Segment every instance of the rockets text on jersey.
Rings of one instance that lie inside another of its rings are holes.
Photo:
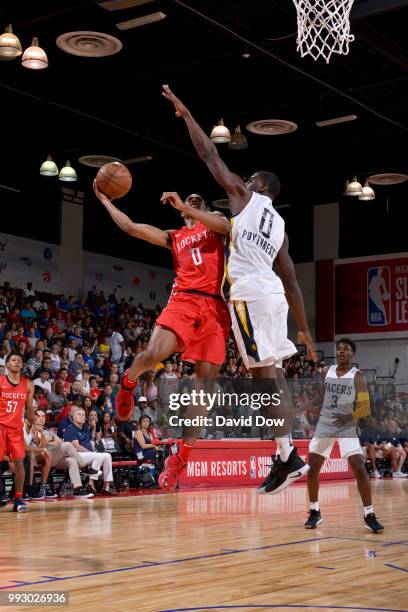
[[[223,273],[224,252],[224,237],[208,228],[198,221],[192,228],[186,226],[171,233],[171,245],[176,276],[174,287],[174,291],[196,291],[215,295],[219,295]]]

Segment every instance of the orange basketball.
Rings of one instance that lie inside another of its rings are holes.
[[[131,188],[132,184],[132,176],[128,169],[122,164],[118,162],[111,162],[102,166],[99,170],[96,177],[97,185],[98,189],[111,200],[120,198],[127,194]]]

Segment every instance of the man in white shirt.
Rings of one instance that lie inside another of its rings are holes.
[[[35,296],[35,292],[32,288],[32,282],[27,282],[26,289],[24,289],[24,292],[26,297]]]
[[[49,381],[49,373],[48,369],[47,369],[42,368],[40,372],[40,377],[33,380],[33,385],[42,388],[45,392],[47,396],[52,391],[51,384]]]
[[[108,341],[111,351],[112,363],[116,363],[121,365],[123,372],[123,364],[124,360],[125,350],[124,338],[119,332],[115,331],[114,332],[112,328],[108,328]]]

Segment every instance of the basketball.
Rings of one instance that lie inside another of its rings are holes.
[[[111,162],[102,166],[99,170],[96,177],[98,190],[111,200],[120,198],[126,195],[132,187],[132,176],[128,169],[122,164],[118,162]]]

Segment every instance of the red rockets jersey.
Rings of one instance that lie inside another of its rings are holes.
[[[0,425],[4,425],[13,428],[23,429],[23,417],[28,391],[27,379],[22,376],[19,384],[15,385],[10,382],[6,375],[2,375],[0,378]]]
[[[184,227],[171,233],[171,245],[176,276],[174,287],[175,291],[193,290],[211,294],[220,295],[220,289],[223,276],[224,264],[224,237],[208,228],[198,221],[193,228]]]

